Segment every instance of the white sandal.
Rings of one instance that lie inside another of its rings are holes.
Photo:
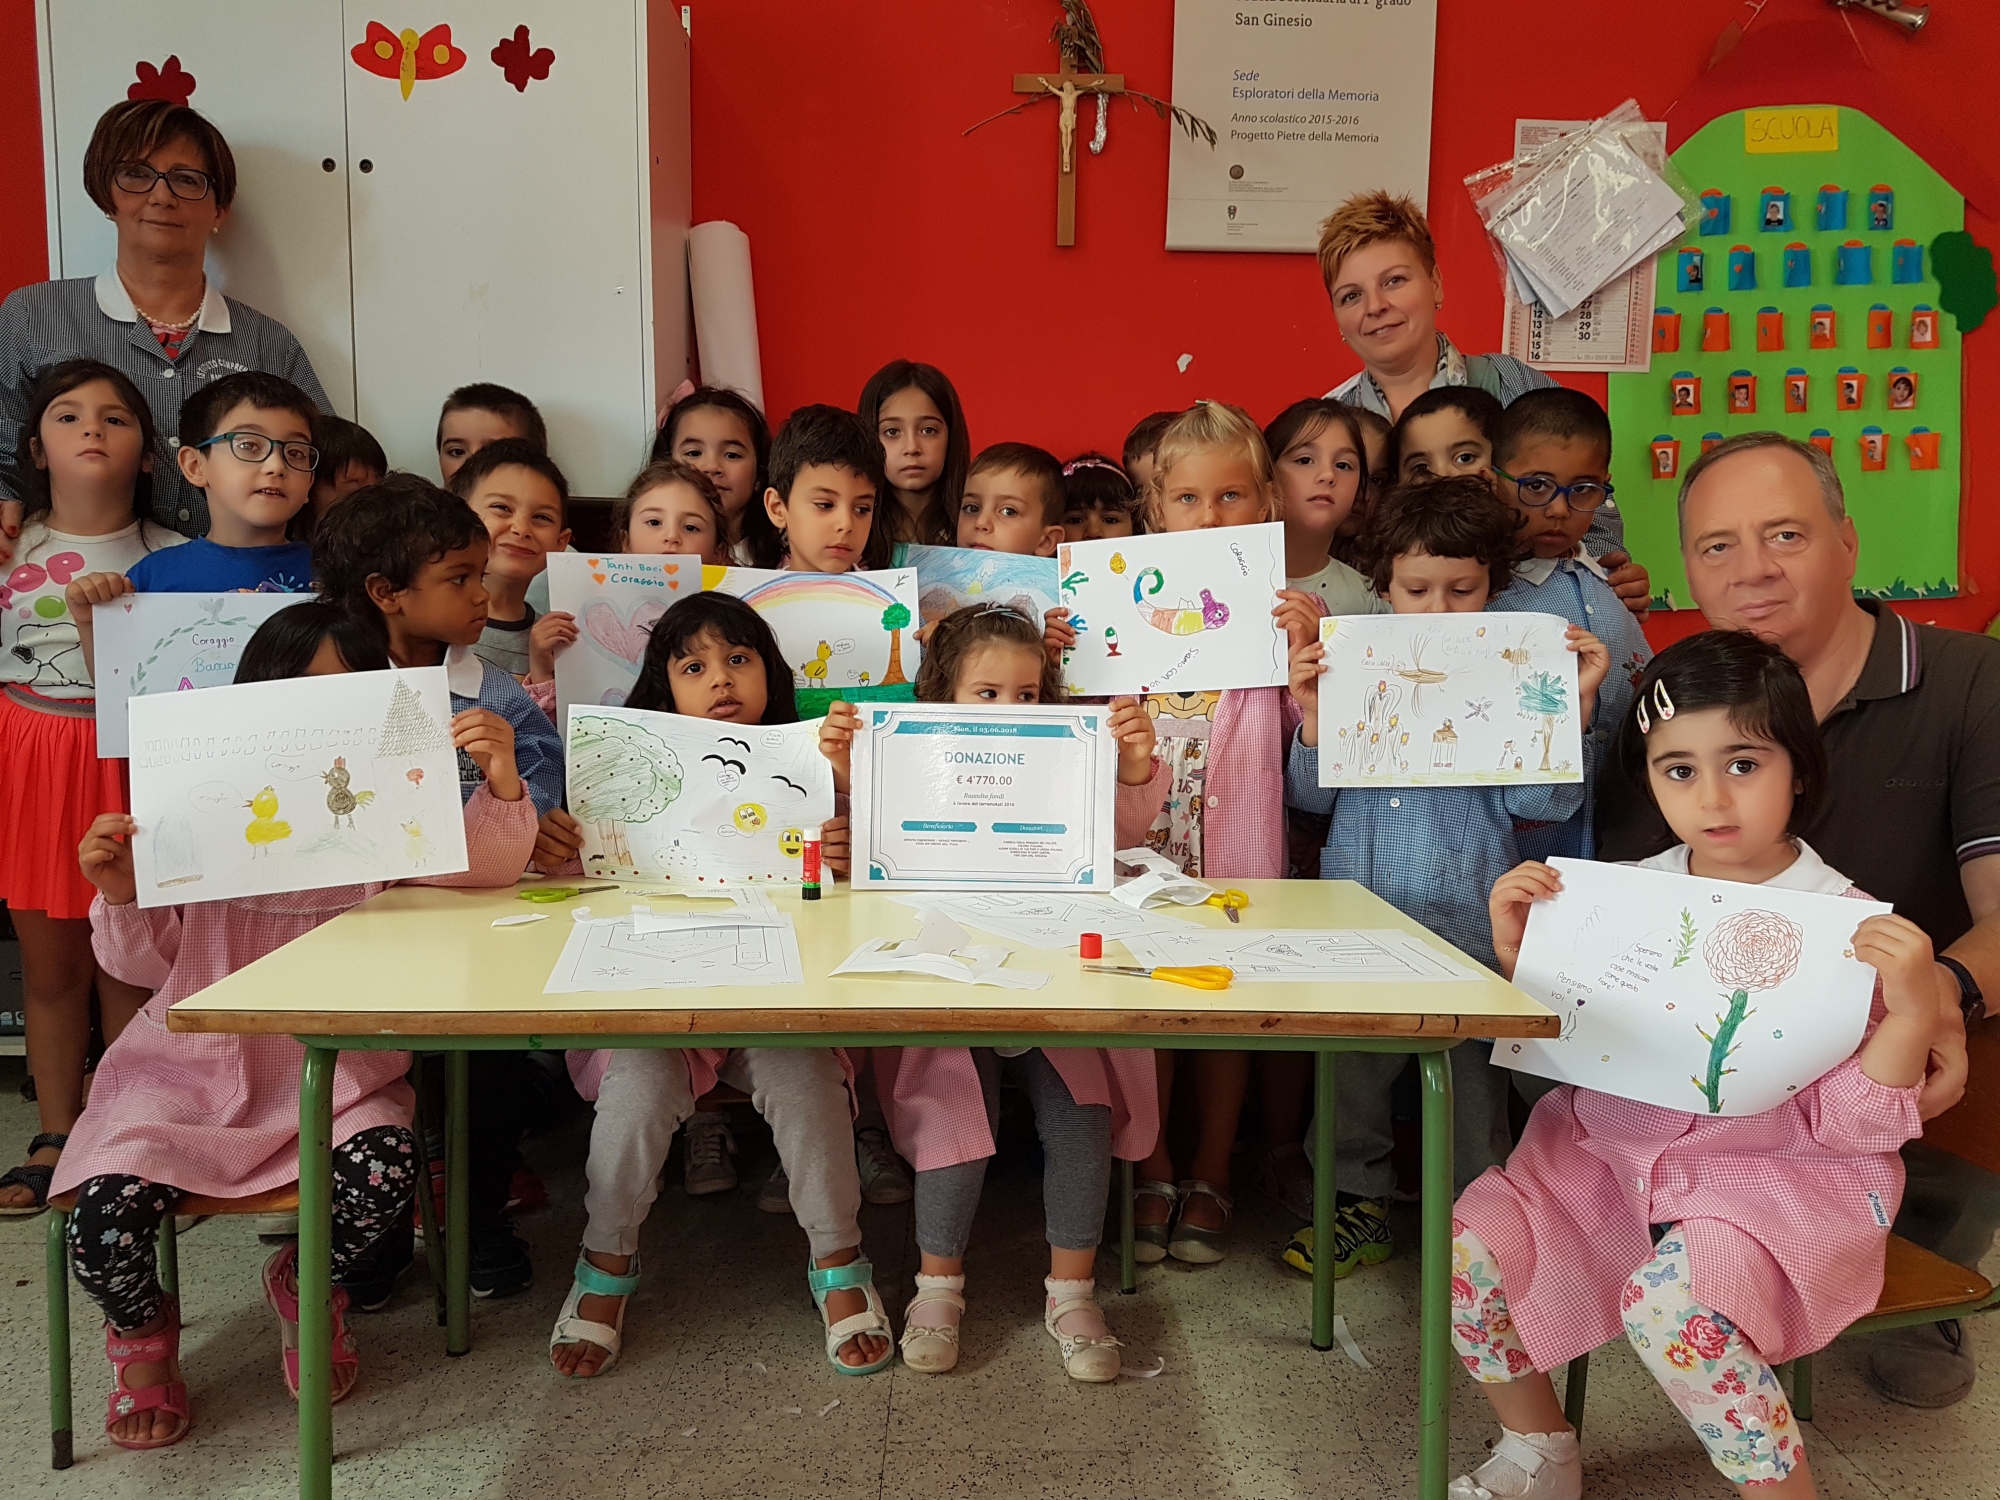
[[[927,1323],[919,1321],[919,1309],[931,1303],[955,1309],[961,1320],[966,1309],[963,1275],[944,1277],[920,1274],[916,1278],[918,1292],[905,1307],[905,1326],[900,1345],[905,1366],[923,1373],[943,1373],[955,1368],[959,1355],[959,1321]]]
[[[631,1297],[639,1285],[639,1260],[636,1254],[631,1258],[629,1274],[618,1276],[594,1266],[580,1253],[573,1274],[573,1282],[552,1332],[549,1345],[552,1362],[555,1349],[587,1342],[607,1350],[606,1357],[591,1377],[563,1371],[567,1378],[592,1378],[603,1375],[616,1363],[622,1346],[622,1329]],[[581,1318],[577,1310],[584,1295],[613,1296],[621,1298],[615,1326]]]
[[[826,1357],[837,1373],[852,1376],[872,1375],[887,1367],[897,1355],[895,1336],[884,1305],[872,1279],[872,1264],[864,1254],[848,1264],[820,1269],[808,1261],[808,1284],[814,1301],[819,1310],[825,1330]],[[839,1350],[860,1335],[878,1335],[890,1346],[878,1360],[863,1366],[848,1365],[839,1359]],[[865,1294],[866,1310],[835,1321],[830,1320],[825,1304],[830,1291],[856,1288]]]
[[[1108,1383],[1116,1381],[1120,1372],[1122,1342],[1112,1335],[1096,1336],[1064,1333],[1057,1327],[1061,1319],[1070,1312],[1086,1309],[1098,1310],[1094,1295],[1094,1282],[1090,1282],[1093,1293],[1059,1300],[1045,1310],[1045,1329],[1058,1342],[1067,1375],[1074,1380],[1087,1383]],[[1050,1296],[1057,1295],[1051,1286]]]

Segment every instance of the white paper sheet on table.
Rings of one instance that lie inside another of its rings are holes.
[[[831,972],[835,975],[908,972],[969,984],[1026,990],[1043,988],[1050,976],[1040,971],[1005,969],[1003,965],[1010,952],[1006,947],[971,944],[967,932],[944,911],[929,909],[922,912],[919,935],[904,939],[870,939]]]
[[[1007,893],[956,893],[896,896],[894,900],[913,909],[938,911],[965,925],[1031,949],[1074,949],[1082,933],[1095,932],[1112,941],[1151,931],[1168,931],[1178,924],[1149,913],[1142,913],[1102,895],[1018,895]]]
[[[1221,965],[1234,969],[1238,982],[1287,982],[1292,983],[1477,981],[1489,977],[1485,972],[1451,958],[1399,929],[1248,930],[1207,928],[1187,924],[1170,931],[1135,935],[1124,940],[1136,960],[1145,965],[1179,967]]]
[[[1203,882],[1184,875],[1172,860],[1149,847],[1141,846],[1116,852],[1119,879],[1111,894],[1113,899],[1134,910],[1142,910],[1151,905],[1203,905],[1214,893],[1214,889]],[[1127,868],[1135,868],[1139,873],[1126,875]]]
[[[1564,890],[1532,907],[1514,983],[1558,1012],[1563,1024],[1558,1038],[1495,1042],[1494,1063],[1691,1114],[1750,1115],[1780,1104],[1852,1054],[1866,1029],[1876,972],[1852,956],[1852,932],[1868,916],[1891,911],[1888,905],[1830,894],[1707,880],[1665,871],[1558,858]]]
[[[641,935],[718,928],[791,928],[793,924],[790,917],[777,911],[766,891],[752,888],[732,888],[722,894],[734,899],[725,904],[704,899],[696,910],[663,913],[635,908],[632,917],[635,932]]]
[[[1319,687],[1319,783],[1326,787],[1492,785],[1578,781],[1583,777],[1576,655],[1565,648],[1566,621],[1540,612],[1335,617],[1320,622],[1326,668]]]
[[[615,918],[574,921],[560,956],[544,988],[544,994],[803,984],[803,970],[795,931],[789,923],[779,927],[724,926],[639,933],[635,914]]]

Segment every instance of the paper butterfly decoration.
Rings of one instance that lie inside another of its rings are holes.
[[[615,657],[636,667],[642,658],[653,627],[666,611],[666,604],[656,600],[644,600],[633,610],[629,620],[621,616],[615,607],[607,601],[594,602],[585,607],[582,616],[582,630],[595,644]]]
[[[449,24],[436,25],[421,33],[406,27],[399,34],[378,22],[370,21],[363,41],[351,49],[352,60],[366,73],[399,81],[403,98],[408,101],[415,81],[437,79],[459,71],[467,62],[467,54],[452,43]]]

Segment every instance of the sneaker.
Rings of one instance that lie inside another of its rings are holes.
[[[415,1244],[412,1228],[406,1216],[401,1223],[390,1228],[349,1265],[345,1273],[334,1282],[336,1286],[346,1291],[351,1310],[363,1313],[378,1312],[390,1302],[398,1279],[413,1265]]]
[[[878,1206],[906,1203],[913,1197],[914,1185],[909,1171],[895,1151],[885,1130],[866,1126],[855,1133],[855,1145],[857,1166],[864,1202]]]
[[[791,1214],[794,1210],[789,1196],[790,1186],[788,1176],[781,1162],[760,1190],[755,1205],[762,1211],[775,1214]]]
[[[705,1111],[692,1114],[685,1123],[685,1190],[689,1196],[704,1196],[732,1191],[738,1184],[738,1175],[733,1158],[737,1147],[722,1112]]]
[[[470,1277],[472,1293],[479,1298],[507,1297],[525,1292],[532,1283],[532,1264],[527,1243],[514,1233],[511,1224],[504,1223],[472,1231],[470,1247]]]
[[[1342,1195],[1337,1203],[1334,1224],[1334,1278],[1343,1279],[1360,1266],[1382,1263],[1394,1253],[1394,1238],[1381,1203]],[[1308,1275],[1313,1274],[1316,1248],[1314,1228],[1309,1225],[1294,1233],[1282,1255],[1284,1263]]]

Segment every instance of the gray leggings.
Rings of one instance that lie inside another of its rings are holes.
[[[1033,1108],[1044,1155],[1044,1201],[1047,1241],[1053,1247],[1072,1250],[1094,1249],[1101,1242],[1111,1166],[1111,1111],[1107,1105],[1078,1105],[1058,1072],[1038,1048],[1014,1058],[1002,1059],[989,1048],[971,1050],[981,1083],[990,1127],[997,1136],[999,1088],[1003,1070],[1025,1087]],[[989,1157],[915,1173],[915,1226],[918,1245],[924,1253],[948,1259],[961,1259],[969,1241]]]

